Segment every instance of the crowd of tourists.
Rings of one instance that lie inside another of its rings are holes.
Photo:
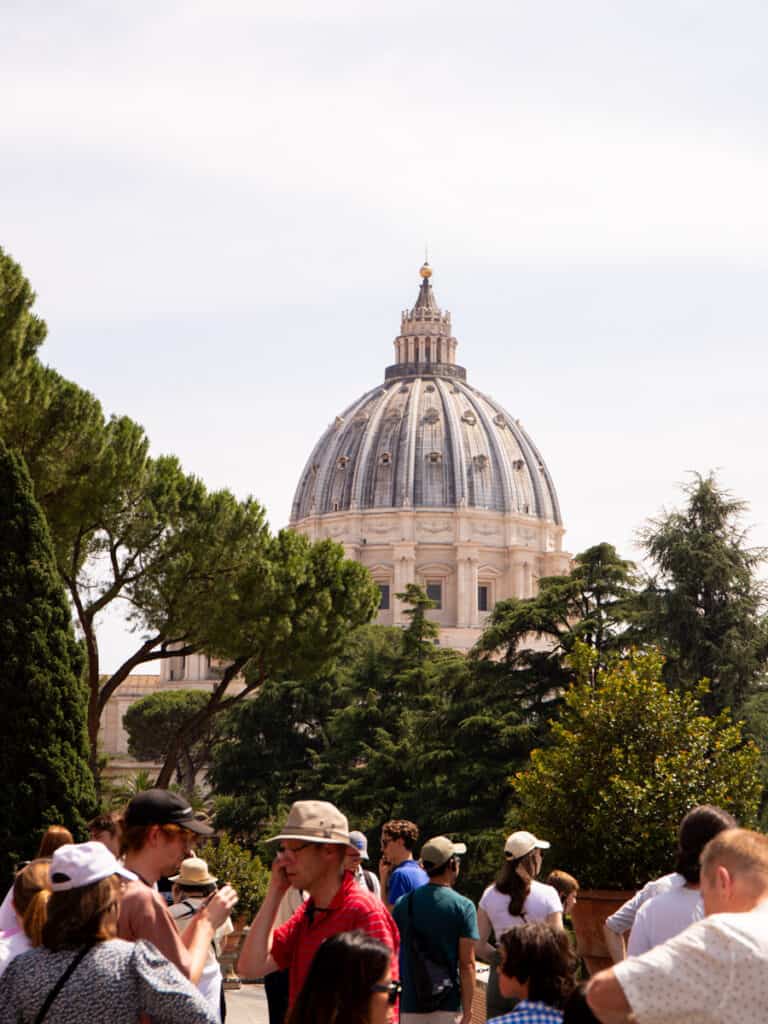
[[[412,821],[391,820],[382,827],[379,872],[370,869],[367,840],[334,805],[323,801],[297,801],[280,830],[266,894],[241,947],[236,969],[246,979],[264,979],[271,1024],[468,1024],[485,1019],[500,1024],[554,1024],[589,1021],[659,1024],[755,1024],[768,1018],[768,837],[738,827],[732,816],[708,804],[689,811],[680,826],[674,871],[645,885],[605,922],[605,938],[615,964],[587,979],[568,919],[579,897],[579,882],[564,870],[551,871],[545,883],[538,879],[548,842],[527,831],[514,831],[504,842],[498,873],[476,905],[456,890],[466,845],[442,834],[419,844],[419,829]],[[35,860],[20,866],[0,909],[0,1024],[72,1024],[83,1021],[224,1024],[226,1009],[219,958],[237,900],[235,889],[212,876],[205,861],[194,855],[194,839],[214,833],[176,793],[151,789],[132,798],[120,820],[108,815],[90,823],[91,841],[78,844],[62,825],[47,830]],[[478,998],[478,961],[488,966],[483,998]]]

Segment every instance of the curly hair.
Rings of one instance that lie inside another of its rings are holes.
[[[417,825],[411,821],[398,819],[393,819],[384,824],[381,831],[383,836],[389,839],[394,840],[402,839],[406,849],[410,851],[414,849],[419,837],[419,829]]]

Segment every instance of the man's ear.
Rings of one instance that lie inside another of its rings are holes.
[[[159,844],[160,839],[163,835],[161,827],[158,825],[151,825],[147,834],[145,845],[155,847]]]
[[[717,891],[729,901],[733,892],[733,879],[728,870],[724,865],[717,865],[715,871],[715,886]]]

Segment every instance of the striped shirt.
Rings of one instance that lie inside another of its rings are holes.
[[[393,951],[392,976],[397,977],[397,957],[399,946],[399,933],[391,915],[382,901],[369,892],[360,888],[351,872],[345,871],[341,885],[328,908],[317,908],[311,898],[284,924],[276,929],[273,936],[271,954],[280,969],[290,969],[289,1005],[293,1004],[306,979],[314,954],[324,940],[336,934],[360,929],[388,947]]]

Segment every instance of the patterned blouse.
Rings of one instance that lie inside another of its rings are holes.
[[[169,1024],[216,1024],[217,1018],[211,1007],[192,984],[149,943],[142,941],[131,943],[116,939],[98,943],[88,952],[75,969],[49,1009],[45,1024],[80,1024],[87,1020],[108,1022],[112,1024],[136,1024],[141,1012]],[[49,993],[77,953],[75,949],[55,952],[39,947],[15,958],[0,979],[0,1024],[32,1024]]]

